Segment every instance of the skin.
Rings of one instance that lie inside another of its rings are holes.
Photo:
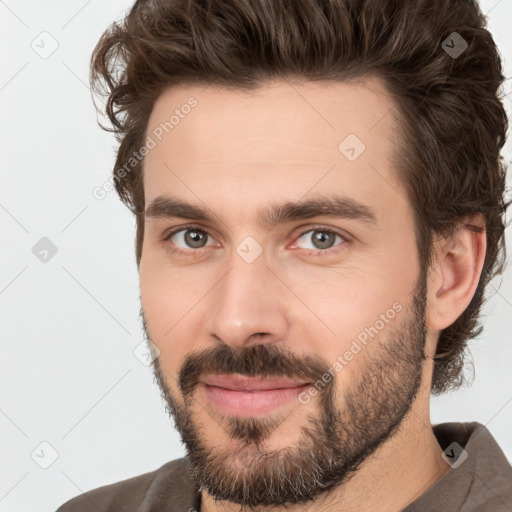
[[[192,475],[201,490],[201,510],[209,512],[248,509],[285,511],[281,497],[290,497],[291,489],[277,479],[276,467],[299,483],[295,498],[287,502],[286,510],[401,511],[449,471],[431,427],[429,403],[435,348],[440,331],[454,322],[468,305],[476,289],[485,253],[485,234],[461,228],[452,239],[436,240],[434,265],[424,276],[425,288],[421,294],[421,276],[410,203],[396,179],[391,161],[398,132],[392,128],[392,101],[378,78],[355,83],[304,83],[270,82],[250,93],[210,87],[169,87],[156,101],[148,125],[148,135],[192,96],[199,102],[144,158],[144,188],[146,207],[159,195],[167,194],[210,210],[218,219],[213,223],[175,218],[147,218],[139,271],[142,311],[146,336],[161,351],[153,366],[158,383],[187,450]],[[241,418],[219,414],[198,383],[198,378],[222,369],[247,367],[254,374],[296,378],[301,372],[313,380],[349,350],[353,340],[397,303],[402,307],[354,357],[307,404],[294,400],[262,417]],[[284,223],[268,229],[255,220],[259,209],[293,200],[304,200],[332,191],[369,205],[377,216],[378,228],[356,220],[321,216]],[[364,142],[366,150],[352,163],[337,148],[351,132]],[[261,246],[262,254],[250,264],[235,251],[249,235]],[[203,244],[194,246],[185,229],[164,242],[165,235],[190,222],[208,234]],[[327,249],[313,243],[311,234],[336,229],[351,242],[336,237]],[[319,485],[328,481],[321,472],[336,458],[327,493]],[[180,256],[169,250],[173,246],[188,252]],[[261,479],[270,475],[276,478],[273,486]],[[303,428],[319,429],[309,438]],[[332,438],[322,427],[333,426]],[[231,499],[225,498],[232,482]],[[278,368],[272,354],[283,363]]]

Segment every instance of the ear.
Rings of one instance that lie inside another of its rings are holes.
[[[436,247],[432,268],[429,273],[428,292],[426,316],[426,326],[431,331],[440,331],[451,325],[465,310],[474,296],[482,270],[486,251],[486,238],[485,223],[482,215],[478,214],[467,219],[455,232],[451,238],[445,238],[434,242]],[[467,228],[465,224],[479,225],[483,229],[478,233]]]

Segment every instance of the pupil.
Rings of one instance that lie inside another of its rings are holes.
[[[320,245],[320,248],[324,248],[329,247],[329,240],[333,235],[329,233],[317,232],[317,234],[313,236]]]
[[[202,238],[204,238],[202,234],[197,231],[191,230],[190,230],[186,232],[187,243],[191,242],[192,247],[200,247],[201,239]],[[196,244],[199,243],[199,245],[193,245]]]

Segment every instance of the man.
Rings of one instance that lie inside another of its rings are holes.
[[[341,511],[504,511],[512,509],[512,468],[487,428],[478,422],[430,424],[429,397],[458,387],[462,381],[463,353],[468,341],[482,332],[478,319],[487,282],[502,271],[505,168],[500,157],[508,122],[497,91],[503,80],[498,52],[475,1],[267,0],[138,0],[122,24],[114,24],[100,40],[92,58],[92,82],[97,92],[107,92],[107,111],[120,142],[113,178],[120,197],[137,218],[137,249],[143,324],[151,351],[156,380],[188,454],[151,472],[93,490],[62,504],[58,512],[85,511]]]

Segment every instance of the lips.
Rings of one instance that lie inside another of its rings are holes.
[[[210,375],[201,380],[200,389],[210,404],[226,416],[249,417],[262,417],[286,405],[294,404],[298,405],[297,397],[306,390],[310,383],[279,378],[262,378],[248,377],[238,374],[229,375]]]
[[[308,382],[301,381],[301,382],[288,379],[278,378],[280,379],[270,378],[258,378],[232,374],[230,375],[213,375],[205,377],[202,381],[204,384],[235,391],[241,391],[252,392],[279,389],[294,388],[306,385]]]

